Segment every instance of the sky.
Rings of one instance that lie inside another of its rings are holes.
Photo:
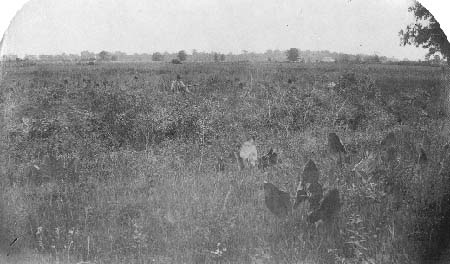
[[[190,53],[194,48],[198,51],[229,53],[239,53],[243,50],[261,52],[271,49],[285,50],[294,47],[303,50],[327,50],[355,54],[375,54],[398,58],[423,59],[427,50],[408,46],[401,48],[398,32],[415,19],[407,10],[411,0],[252,0],[167,0],[163,1],[137,0],[13,0],[18,5],[26,3],[10,22],[3,41],[2,54],[16,54],[20,56],[27,54],[37,55],[42,54],[79,53],[84,50],[98,52],[102,50],[132,53],[175,52],[183,49]],[[421,2],[428,7],[426,1]]]

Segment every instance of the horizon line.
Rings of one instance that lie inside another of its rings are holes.
[[[194,50],[198,53],[203,54],[220,54],[237,56],[239,55],[254,54],[258,54],[262,55],[267,53],[268,51],[277,52],[286,52],[290,49],[267,49],[263,52],[251,51],[243,49],[240,53],[227,52],[213,51],[200,51],[196,49],[193,49],[188,50],[184,49],[177,51],[170,52],[168,51],[137,52],[130,53],[125,51],[115,50],[117,51],[109,51],[105,49],[101,49],[101,50],[97,52],[89,50],[83,50],[77,53],[66,52],[58,53],[54,53],[20,54],[9,53],[3,54],[0,53],[0,57],[7,56],[16,56],[19,58],[23,58],[27,56],[47,56],[70,55],[74,55],[81,56],[81,53],[86,52],[91,53],[98,54],[103,51],[107,52],[111,54],[119,53],[123,53],[128,56],[139,55],[151,55],[156,53],[173,55],[179,53],[177,52],[183,51],[189,56],[193,56],[193,52]],[[382,54],[378,52],[373,52],[372,54],[364,53],[350,53],[328,50],[313,50],[307,49],[303,50],[299,48],[295,48],[300,52],[326,52],[334,54],[338,54],[358,56],[360,55],[365,56],[376,56],[381,57],[392,58],[401,60],[405,58],[401,58],[393,56],[390,57]],[[418,60],[424,59],[426,58],[418,58]],[[411,59],[407,58],[409,60],[413,60]],[[1,51],[1,45],[0,48]]]

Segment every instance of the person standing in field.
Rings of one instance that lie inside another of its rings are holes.
[[[172,81],[171,86],[171,90],[173,93],[177,92],[181,92],[186,93],[184,92],[190,93],[188,86],[185,85],[182,80],[180,75],[178,73],[177,75],[177,79]]]

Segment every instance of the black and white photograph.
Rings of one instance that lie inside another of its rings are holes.
[[[189,263],[307,264],[450,263],[450,18],[450,2],[426,0],[165,0],[1,0],[0,12],[0,264],[106,264]]]

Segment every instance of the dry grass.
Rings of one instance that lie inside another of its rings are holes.
[[[443,121],[432,104],[425,108],[432,118],[420,117],[416,108],[405,109],[409,119],[403,125],[396,123],[396,109],[390,110],[385,98],[392,97],[402,101],[400,93],[416,94],[417,107],[438,97],[425,99],[419,96],[422,89],[429,89],[433,97],[440,84],[439,69],[421,67],[365,66],[344,69],[334,66],[299,66],[271,64],[251,65],[241,64],[131,65],[96,65],[97,72],[75,67],[41,66],[37,68],[18,68],[2,81],[3,115],[2,169],[1,236],[9,239],[24,234],[6,261],[28,262],[28,255],[43,263],[89,261],[100,263],[359,263],[420,263],[424,235],[434,228],[433,221],[438,221],[440,201],[445,194],[445,177],[439,177],[439,150],[446,139],[437,133]],[[319,181],[325,188],[338,187],[343,205],[333,224],[315,227],[306,223],[307,204],[302,205],[285,219],[276,218],[264,205],[263,181],[267,180],[295,195],[297,180],[309,158],[314,160],[321,173]],[[366,178],[354,175],[351,170],[366,150],[379,143],[388,131],[395,131],[403,138],[398,151],[401,158],[396,167],[384,167]],[[233,154],[236,143],[243,142],[252,134],[257,134],[258,153],[275,145],[282,162],[263,171],[256,169],[239,170]],[[63,161],[77,157],[76,165],[51,166],[38,176],[48,179],[38,187],[25,173],[29,162],[41,162],[43,155],[56,152]],[[334,163],[327,151],[327,136],[331,131],[338,134],[352,159],[341,168]],[[364,100],[366,117],[356,130],[334,123],[338,111],[351,119],[356,98]],[[199,83],[192,95],[170,94],[166,83],[180,72],[187,83]],[[419,169],[414,166],[418,156],[413,147],[422,139],[423,131],[431,135],[427,167]],[[328,88],[327,84],[346,71],[356,72],[357,83],[346,83],[346,94]],[[378,94],[372,99],[357,97],[374,82]],[[23,115],[36,121],[29,132],[20,127]],[[225,172],[215,172],[214,166],[219,156],[224,157]],[[286,82],[287,78],[297,80],[293,85]]]

